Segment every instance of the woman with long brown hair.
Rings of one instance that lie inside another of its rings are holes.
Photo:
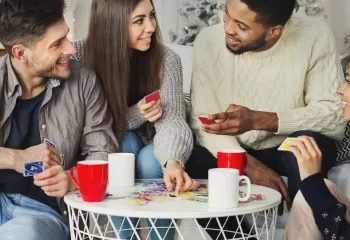
[[[85,63],[96,71],[104,88],[114,120],[114,129],[121,141],[121,151],[134,153],[136,157],[136,178],[163,178],[169,191],[175,190],[177,192],[195,189],[199,186],[199,182],[190,178],[183,168],[190,155],[193,147],[193,139],[191,131],[185,120],[185,110],[183,98],[183,88],[182,69],[180,59],[177,54],[162,44],[154,7],[152,0],[93,0],[92,5],[89,32],[86,42],[80,41],[75,43],[78,51],[77,58],[84,58]],[[145,103],[144,97],[160,89],[161,100]],[[167,239],[173,238],[174,232],[164,228],[159,230],[161,237]],[[170,220],[157,220],[156,226],[170,227]],[[124,240],[131,237],[132,231],[123,230],[120,235]],[[117,226],[122,224],[122,218],[114,218]],[[130,228],[125,220],[122,229]],[[151,239],[159,239],[153,231]],[[176,189],[173,183],[176,182]]]

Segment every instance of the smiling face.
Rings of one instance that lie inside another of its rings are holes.
[[[257,21],[257,13],[249,9],[247,5],[239,0],[227,0],[224,19],[224,26],[226,37],[226,41],[227,47],[232,53],[237,54],[241,54],[245,52],[252,51],[262,51],[267,49],[273,45],[275,40],[281,35],[282,26],[265,27],[263,24]]]
[[[157,24],[155,16],[155,11],[150,1],[151,0],[141,0],[137,5],[131,14],[129,20],[129,47],[136,50],[141,51],[146,51],[150,49],[153,33],[155,32]]]
[[[67,38],[67,35],[69,31],[68,27],[64,20],[47,29],[43,37],[31,48],[27,49],[29,51],[26,51],[28,61],[27,63],[29,68],[33,75],[44,78],[55,78],[66,79],[70,76],[69,61],[70,56],[76,53],[76,50],[72,44]]]
[[[343,105],[342,109],[344,113],[344,117],[346,121],[350,121],[350,63],[347,67],[346,72],[346,76],[345,83],[339,88],[338,92],[342,100],[342,105]]]

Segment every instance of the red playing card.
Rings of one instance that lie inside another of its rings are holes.
[[[160,98],[160,90],[158,90],[144,97],[145,102],[146,104],[151,102],[154,101],[158,101]]]
[[[213,120],[209,120],[208,118],[204,117],[198,117],[200,121],[204,124],[214,124],[217,123]]]

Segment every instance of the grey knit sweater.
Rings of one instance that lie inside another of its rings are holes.
[[[186,122],[185,109],[183,94],[183,77],[180,57],[173,51],[164,45],[164,54],[163,58],[164,66],[164,76],[160,90],[161,94],[161,101],[163,112],[163,116],[154,123],[156,133],[153,140],[154,144],[154,152],[155,156],[162,166],[170,159],[174,159],[179,161],[184,165],[191,155],[193,144],[193,138],[191,130]],[[134,105],[130,107],[127,116],[127,130],[133,130],[135,131],[148,121],[143,118],[138,109],[137,104]],[[84,41],[74,41],[73,43],[77,50],[76,56],[72,56],[72,60],[83,61]]]

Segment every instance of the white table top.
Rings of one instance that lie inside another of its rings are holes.
[[[281,194],[275,190],[260,186],[252,185],[252,194],[263,194],[266,200],[252,201],[245,203],[240,203],[237,208],[222,209],[209,207],[207,203],[194,202],[185,200],[180,198],[175,198],[170,201],[158,202],[150,202],[142,206],[132,206],[127,204],[121,199],[114,199],[118,196],[124,196],[131,192],[137,192],[142,190],[142,184],[138,183],[134,187],[122,188],[109,188],[107,192],[113,194],[113,198],[104,200],[103,202],[97,203],[86,203],[78,196],[76,192],[70,193],[64,197],[64,201],[71,207],[85,211],[109,215],[144,218],[172,218],[176,219],[199,218],[221,217],[248,214],[254,213],[270,209],[279,205],[281,201]],[[240,190],[246,192],[246,186],[240,186]],[[207,180],[200,180],[201,183],[207,184]]]

